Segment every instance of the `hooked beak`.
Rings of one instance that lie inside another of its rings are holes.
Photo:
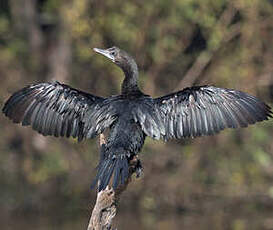
[[[106,49],[93,48],[93,50],[97,53],[101,54],[108,58],[112,61],[114,61],[114,56],[110,54],[112,53]]]

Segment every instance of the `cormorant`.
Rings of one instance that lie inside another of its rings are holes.
[[[123,184],[127,178],[129,169],[128,163],[141,149],[147,136],[157,140],[161,138],[166,141],[173,138],[179,138],[196,137],[206,135],[213,135],[226,128],[246,127],[250,124],[269,119],[272,115],[271,108],[255,97],[243,92],[231,89],[219,88],[211,86],[195,86],[157,98],[153,98],[141,92],[138,86],[138,70],[137,65],[133,58],[124,51],[116,47],[106,49],[94,48],[94,51],[105,56],[117,65],[123,70],[125,77],[120,95],[104,98],[87,93],[58,82],[33,84],[22,89],[12,95],[4,105],[3,113],[15,123],[20,123],[24,126],[31,125],[33,129],[44,135],[64,136],[78,138],[79,141],[86,138],[92,138],[103,132],[106,128],[110,129],[106,144],[102,145],[100,161],[97,170],[97,175],[95,181],[98,185],[98,191],[106,188],[112,178],[112,186],[115,190],[119,184]]]

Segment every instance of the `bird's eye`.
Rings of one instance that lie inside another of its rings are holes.
[[[113,56],[116,56],[116,52],[114,51],[113,50],[110,54]]]

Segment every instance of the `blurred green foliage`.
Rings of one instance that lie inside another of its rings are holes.
[[[273,4],[271,0],[154,0],[150,1],[138,0],[132,1],[110,0],[106,1],[94,0],[1,0],[0,5],[0,106],[13,92],[28,84],[45,81],[58,80],[77,88],[103,96],[118,94],[123,77],[121,71],[103,57],[95,55],[90,48],[97,47],[104,48],[116,45],[126,50],[135,57],[140,69],[140,85],[144,92],[154,97],[195,84],[210,84],[222,87],[235,88],[257,96],[272,105],[273,91],[273,48],[272,44],[273,30]],[[191,140],[172,141],[168,143],[158,142],[147,139],[141,158],[144,165],[145,177],[133,181],[121,201],[118,220],[120,228],[143,229],[189,229],[272,229],[273,193],[273,122],[269,121],[245,129],[225,131],[216,136],[199,138]],[[95,199],[95,191],[89,189],[98,159],[98,147],[95,140],[89,140],[79,144],[73,139],[56,139],[52,137],[43,137],[28,128],[23,128],[10,122],[4,116],[0,116],[0,205],[1,221],[6,222],[4,217],[16,214],[37,213],[56,217],[81,215],[88,212],[89,201]],[[41,229],[32,222],[32,226],[25,223],[27,229]],[[128,213],[133,213],[133,217],[124,218]]]

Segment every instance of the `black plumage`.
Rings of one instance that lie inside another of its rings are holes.
[[[138,87],[138,69],[134,59],[125,52],[116,47],[104,50],[95,48],[94,50],[110,59],[123,70],[125,78],[122,84],[122,91],[121,95],[104,98],[92,95],[72,88],[59,82],[34,84],[26,87],[13,94],[4,105],[3,113],[15,122],[24,125],[31,125],[33,129],[44,135],[53,135],[57,137],[61,136],[78,138],[79,141],[86,138],[92,138],[103,132],[106,128],[110,128],[109,136],[105,144],[101,146],[101,155],[96,178],[94,183],[98,185],[99,190],[105,189],[112,177],[112,185],[115,189],[119,184],[124,184],[129,172],[129,162],[141,149],[147,136],[158,139],[168,140],[174,138],[196,137],[206,135],[213,135],[226,128],[246,127],[259,121],[268,120],[272,115],[270,107],[255,97],[240,91],[209,86],[195,86],[161,97],[154,99],[142,93]]]

